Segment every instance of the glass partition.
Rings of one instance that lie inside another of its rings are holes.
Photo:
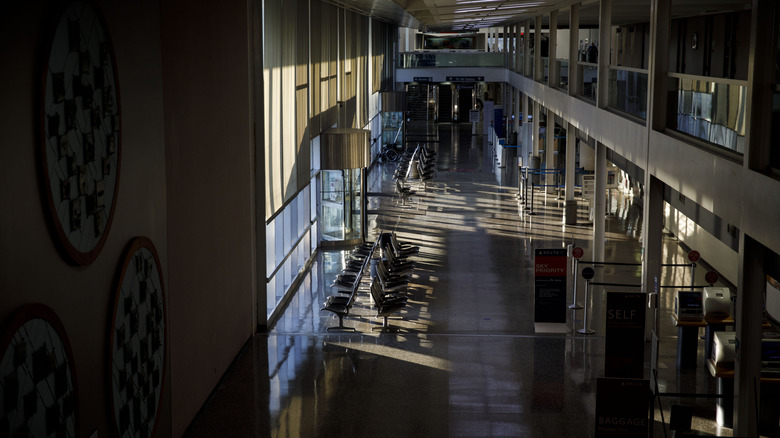
[[[558,70],[558,78],[559,82],[557,86],[565,90],[568,90],[569,72],[569,63],[568,59],[558,59],[556,62],[556,67]]]
[[[322,170],[322,237],[324,241],[348,241],[361,238],[362,225],[361,218],[361,169],[345,169],[341,170]]]
[[[549,58],[547,57],[541,57],[542,65],[542,80],[544,83],[548,83],[549,71]]]
[[[517,72],[522,75],[524,74],[524,60],[525,56],[523,53],[519,53],[517,56],[519,57],[519,64]]]
[[[480,52],[474,51],[472,52],[411,52],[401,53],[399,57],[399,68],[441,67],[505,67],[506,58],[504,53],[496,52]]]
[[[582,96],[588,99],[595,101],[597,97],[598,86],[597,82],[598,72],[598,65],[594,63],[579,62],[578,74],[582,92]]]
[[[618,67],[611,67],[609,74],[609,98],[608,105],[609,107],[642,119],[646,119],[647,105],[648,75],[646,70],[634,69]]]
[[[670,96],[677,95],[677,101],[669,102],[669,109],[667,127],[700,139],[743,155],[745,144],[745,113],[747,106],[747,82],[744,81],[676,74],[669,74],[668,88]]]

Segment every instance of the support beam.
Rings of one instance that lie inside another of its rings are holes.
[[[517,142],[519,146],[520,143],[520,137],[519,139],[520,132],[521,110],[520,104],[521,94],[518,88],[514,88],[514,106],[513,111],[514,117],[513,128],[513,132],[518,134]]]
[[[539,121],[540,113],[540,106],[537,101],[533,101],[533,109],[532,118],[533,120],[532,127],[533,125],[532,132],[533,150],[531,155],[535,157],[539,157],[539,133],[540,125]]]
[[[653,130],[662,131],[666,124],[666,106],[669,48],[669,38],[671,14],[671,0],[652,0],[651,11],[651,26],[649,59],[648,124]],[[649,156],[647,164],[649,165]]]
[[[764,270],[764,248],[744,232],[740,232],[740,262],[735,321],[736,338],[739,351],[735,365],[734,392],[734,436],[757,436],[758,428],[756,414],[757,410],[756,401],[760,399],[760,368],[763,310],[766,281]]]
[[[579,80],[578,48],[579,42],[579,31],[580,3],[570,5],[570,22],[569,45],[569,57],[568,80],[568,95],[573,96],[581,94],[581,89],[582,85]]]
[[[545,154],[545,169],[549,171],[556,169],[555,156],[555,141],[554,137],[555,131],[555,114],[551,109],[547,108],[546,127]],[[545,179],[547,187],[545,191],[549,194],[553,194],[556,193],[556,188],[552,186],[556,183],[556,176],[552,174],[546,174]]]
[[[572,124],[567,122],[566,152],[565,185],[565,198],[564,221],[565,225],[577,225],[577,202],[574,197],[575,192],[576,150],[576,136],[577,128]]]
[[[557,38],[558,16],[558,10],[550,11],[549,25],[548,64],[548,87],[556,88],[560,86],[560,79],[559,81],[560,71],[557,64]]]
[[[649,173],[645,172],[643,208],[642,247],[642,292],[647,293],[659,292],[658,285],[661,279],[661,270],[663,250],[664,192],[664,183]],[[650,339],[650,330],[655,330],[658,334],[659,315],[658,310],[654,311],[646,311],[646,339]]]
[[[597,140],[596,144],[595,165],[595,187],[593,219],[593,249],[592,260],[596,262],[603,262],[605,254],[605,222],[606,200],[606,175],[607,171],[606,146]]]
[[[772,106],[773,94],[766,91],[774,89],[775,83],[775,64],[778,60],[766,55],[775,51],[776,39],[766,37],[774,34],[773,25],[778,5],[776,0],[753,0],[749,58],[748,63],[748,91],[750,106],[747,111],[748,126],[746,130],[745,141],[746,148],[744,161],[746,168],[761,172],[771,173],[770,156],[771,145],[766,140],[771,138],[773,117],[751,117],[751,114],[762,115],[772,114],[773,110]]]
[[[525,26],[524,57],[524,69],[523,74],[527,77],[533,78],[533,71],[531,70],[532,62],[531,46],[530,42],[531,28],[531,20],[529,19],[525,21]]]
[[[534,35],[534,72],[533,77],[535,81],[543,81],[543,63],[541,57],[541,49],[542,27],[542,16],[535,16]]]
[[[598,83],[597,106],[600,108],[606,108],[608,104],[608,90],[610,55],[610,40],[612,29],[611,16],[612,18],[612,0],[600,0],[599,40],[597,45],[599,50],[598,55]]]

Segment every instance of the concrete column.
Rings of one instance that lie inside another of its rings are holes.
[[[509,55],[509,31],[510,27],[508,26],[504,26],[503,29],[503,36],[502,40],[503,44],[503,52],[505,53],[505,57]]]
[[[575,191],[574,184],[575,186],[576,140],[576,127],[571,123],[567,123],[566,152],[565,185],[565,198],[564,221],[566,225],[577,225],[577,202],[574,198]]]
[[[777,5],[776,0],[754,0],[753,4],[748,67],[748,95],[751,96],[749,101],[752,108],[748,110],[748,114],[772,114],[772,93],[765,92],[775,86],[774,61],[771,56],[764,56],[774,51],[775,39],[765,37],[772,34]],[[770,148],[765,141],[760,140],[771,138],[771,132],[773,121],[771,117],[750,117],[748,129],[746,131],[745,143],[746,147],[744,162],[747,168],[762,172],[770,168]]]
[[[521,141],[520,136],[520,132],[521,110],[520,106],[521,94],[518,88],[514,88],[514,106],[513,113],[515,117],[514,119],[513,130],[515,132],[518,134],[518,144],[519,146]]]
[[[532,133],[531,126],[533,125],[528,122],[528,115],[532,112],[530,99],[527,94],[522,94],[522,108],[523,118],[521,126],[523,137],[523,149],[526,154],[524,158],[524,165],[528,166],[530,163],[529,158],[533,150],[532,140],[531,131]]]
[[[532,139],[533,143],[532,156],[537,157],[539,156],[539,133],[540,125],[539,121],[540,113],[540,106],[537,101],[533,101],[532,117],[533,121],[532,126]]]
[[[264,43],[262,27],[256,22],[250,27],[252,58],[249,64],[251,70],[252,80],[250,84],[253,99],[251,103],[254,120],[254,154],[253,191],[255,206],[252,219],[254,223],[254,244],[251,251],[255,265],[252,285],[254,289],[255,329],[257,333],[267,332],[268,326],[268,284],[266,280],[268,276],[266,251],[267,239],[267,228],[265,224],[266,210],[266,177],[260,169],[265,169],[265,111],[264,76],[262,66],[262,62],[264,54]],[[249,11],[254,16],[258,16],[253,13],[261,11]],[[250,9],[255,6],[250,2]],[[316,194],[320,193],[317,189]]]
[[[758,408],[755,402],[760,399],[760,384],[755,383],[760,380],[760,365],[764,292],[766,288],[766,280],[764,270],[764,247],[741,231],[740,240],[740,260],[735,321],[736,339],[740,349],[735,362],[734,395],[734,436],[757,436],[758,428],[756,414]]]
[[[642,291],[646,293],[661,292],[657,287],[661,277],[663,226],[664,212],[664,183],[646,171],[644,185],[642,243]],[[650,330],[658,331],[660,311],[646,311],[646,339],[650,339]]]
[[[542,25],[542,16],[535,16],[534,35],[534,70],[533,77],[535,81],[543,81],[543,65],[541,57],[541,47]]]
[[[604,109],[608,104],[608,89],[610,52],[611,51],[610,44],[611,30],[612,25],[611,21],[612,11],[612,0],[600,0],[600,13],[598,51],[598,83],[597,106]]]
[[[521,71],[521,61],[520,63],[522,50],[521,43],[521,22],[517,22],[515,25],[515,36],[514,34],[515,42],[515,68],[516,73]]]
[[[525,27],[524,31],[525,35],[524,52],[524,76],[533,78],[533,74],[534,74],[531,70],[531,49],[530,38],[531,20],[529,19],[525,21]]]
[[[667,80],[669,52],[669,43],[671,4],[671,0],[652,0],[651,7],[651,19],[650,50],[649,55],[648,126],[655,130],[663,130],[666,123],[666,110]]]
[[[606,175],[607,171],[606,146],[600,142],[596,141],[595,178],[595,193],[594,206],[593,229],[593,261],[600,262],[604,262],[605,246],[605,222],[606,200]]]
[[[507,83],[507,95],[506,116],[507,114],[505,130],[506,129],[507,144],[515,144],[510,142],[512,138],[512,133],[514,130],[514,118],[513,117],[515,114],[514,110],[515,106],[514,100],[515,92],[515,88]]]
[[[555,157],[555,114],[552,110],[548,108],[546,113],[547,115],[546,131],[545,152],[545,159],[546,163],[545,168],[547,170],[552,170],[556,168]],[[556,193],[556,188],[551,186],[556,183],[557,179],[555,175],[551,174],[546,174],[546,183],[548,186],[546,191],[548,194],[552,194]]]
[[[662,130],[665,124],[666,78],[667,74],[671,0],[651,0],[651,24],[649,63],[649,78],[648,126],[652,129]],[[643,245],[642,272],[642,288],[645,293],[662,292],[657,286],[656,279],[660,279],[662,258],[663,209],[664,205],[663,196],[664,184],[647,170],[645,171],[644,185],[642,245]],[[657,330],[660,324],[660,309],[646,312],[646,339],[650,338],[649,329]],[[645,169],[650,169],[651,155],[651,148],[646,148]],[[606,58],[608,51],[599,47],[599,63],[603,53]],[[661,303],[659,294],[657,304]]]
[[[573,96],[581,94],[581,89],[582,85],[579,80],[578,48],[579,42],[579,27],[580,3],[570,5],[570,23],[569,46],[568,90],[568,95]]]
[[[497,28],[491,28],[492,40],[492,51],[494,52],[498,52],[498,43],[497,32]]]
[[[557,64],[557,38],[558,16],[558,10],[550,11],[549,26],[549,45],[548,54],[549,58],[548,81],[548,86],[553,87],[559,87],[560,83],[559,77],[560,75],[560,71]]]

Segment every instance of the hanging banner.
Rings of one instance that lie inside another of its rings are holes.
[[[608,292],[607,297],[606,328],[605,335],[605,377],[644,378],[645,320],[646,295],[642,293],[620,292]]]
[[[566,304],[567,268],[568,264],[567,251],[564,247],[560,249],[535,249],[535,289],[534,322],[555,323],[566,323]]]
[[[649,410],[650,404],[649,381],[644,379],[597,378],[597,385],[595,438],[605,438],[644,437],[648,436]]]

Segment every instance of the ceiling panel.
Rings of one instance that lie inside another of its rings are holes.
[[[540,15],[544,17],[543,24],[547,25],[550,10],[560,10],[559,27],[568,27],[569,15],[568,8],[575,0],[361,0],[326,0],[330,3],[404,27],[409,27],[428,32],[467,32],[489,27],[501,27]],[[672,16],[692,16],[729,11],[751,9],[751,0],[673,0]],[[616,25],[622,25],[649,22],[651,0],[613,0],[612,22]],[[583,0],[581,7],[581,27],[597,27],[599,20],[599,1]]]

